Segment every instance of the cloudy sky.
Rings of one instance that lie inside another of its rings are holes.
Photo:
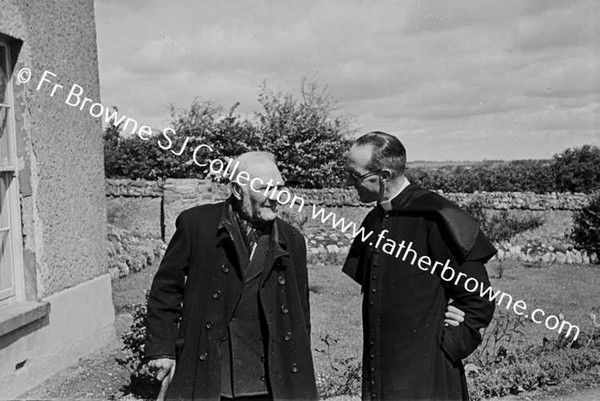
[[[125,114],[158,129],[170,126],[168,104],[187,108],[195,97],[212,100],[227,107],[240,101],[240,112],[250,114],[259,109],[257,100],[258,88],[265,80],[274,88],[297,92],[304,76],[327,85],[340,107],[339,112],[350,118],[359,133],[377,129],[395,134],[407,145],[409,160],[462,160],[548,158],[567,147],[600,143],[600,2],[569,0],[378,1],[192,0],[179,1],[153,0],[95,0],[102,103],[108,106],[116,105]]]

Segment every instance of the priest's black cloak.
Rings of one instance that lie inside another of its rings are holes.
[[[362,225],[366,232],[355,237],[342,270],[361,285],[363,293],[362,309],[364,342],[363,355],[363,399],[413,400],[469,400],[462,360],[474,351],[481,341],[479,329],[487,326],[492,319],[495,304],[480,296],[480,289],[474,292],[466,291],[464,283],[470,278],[468,287],[472,290],[477,283],[485,288],[491,284],[484,265],[497,251],[479,229],[479,225],[472,217],[442,196],[410,184],[392,202],[392,210],[386,211],[379,205],[367,215]],[[444,325],[444,314],[450,298],[454,301],[454,305],[465,312],[465,321],[457,327]],[[443,280],[441,276],[442,264],[450,266],[458,278],[449,279],[451,272],[448,267]],[[363,243],[362,237],[372,230],[373,234]],[[405,252],[399,252],[403,240]],[[377,238],[380,232],[386,235],[381,239]],[[437,260],[436,269],[431,269]]]

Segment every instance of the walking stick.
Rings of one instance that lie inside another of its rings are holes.
[[[158,395],[156,401],[164,401],[165,399],[166,393],[174,374],[175,370],[175,365],[173,365],[168,373],[169,374],[166,374],[161,383],[161,387]]]

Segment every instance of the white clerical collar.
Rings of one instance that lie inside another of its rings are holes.
[[[410,184],[409,180],[405,177],[404,176],[404,181],[402,185],[396,194],[389,199],[385,201],[379,202],[379,204],[385,211],[389,211],[392,210],[392,205],[391,203],[393,199],[400,195],[401,192]]]

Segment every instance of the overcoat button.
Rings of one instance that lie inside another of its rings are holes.
[[[376,275],[372,275],[372,279],[375,280],[376,280]]]
[[[221,267],[221,271],[226,274],[230,271],[229,265],[228,267],[226,264],[223,264]]]
[[[282,305],[281,307],[281,311],[283,314],[287,314],[289,311],[288,307],[286,305]]]
[[[368,304],[370,304],[370,306],[374,306],[374,302],[372,301]]]
[[[371,367],[370,370],[371,372],[375,372],[375,368],[373,367]]]
[[[218,290],[214,292],[212,296],[214,298],[212,299],[216,299],[220,298],[221,294],[222,294],[221,290]]]
[[[205,327],[209,330],[212,329],[212,328],[214,324],[214,322],[212,321],[208,321],[210,322],[207,322]]]
[[[376,394],[372,393],[374,394],[371,394],[371,398],[374,399],[376,398]]]
[[[263,382],[265,381],[265,376],[260,376],[260,381],[264,381]]]
[[[376,261],[373,265],[373,267],[377,267],[378,265],[378,264]]]
[[[281,276],[278,277],[278,282],[280,285],[284,285],[286,282],[286,281],[285,277]]]
[[[291,370],[293,373],[297,373],[299,370],[299,368],[297,364],[295,363],[294,362],[291,366]]]
[[[292,333],[290,332],[286,332],[283,337],[284,341],[288,342],[291,341],[292,337]]]
[[[371,385],[375,385],[375,381],[373,380],[370,381]]]
[[[199,355],[199,359],[203,361],[207,359],[207,354],[208,353],[204,352]]]
[[[375,358],[375,355],[374,354],[370,354],[370,358],[373,359]]]
[[[261,359],[261,362],[265,362],[265,360],[266,360],[264,355],[262,355],[260,359]]]
[[[374,288],[370,291],[372,291],[372,293],[376,293],[376,289]]]

